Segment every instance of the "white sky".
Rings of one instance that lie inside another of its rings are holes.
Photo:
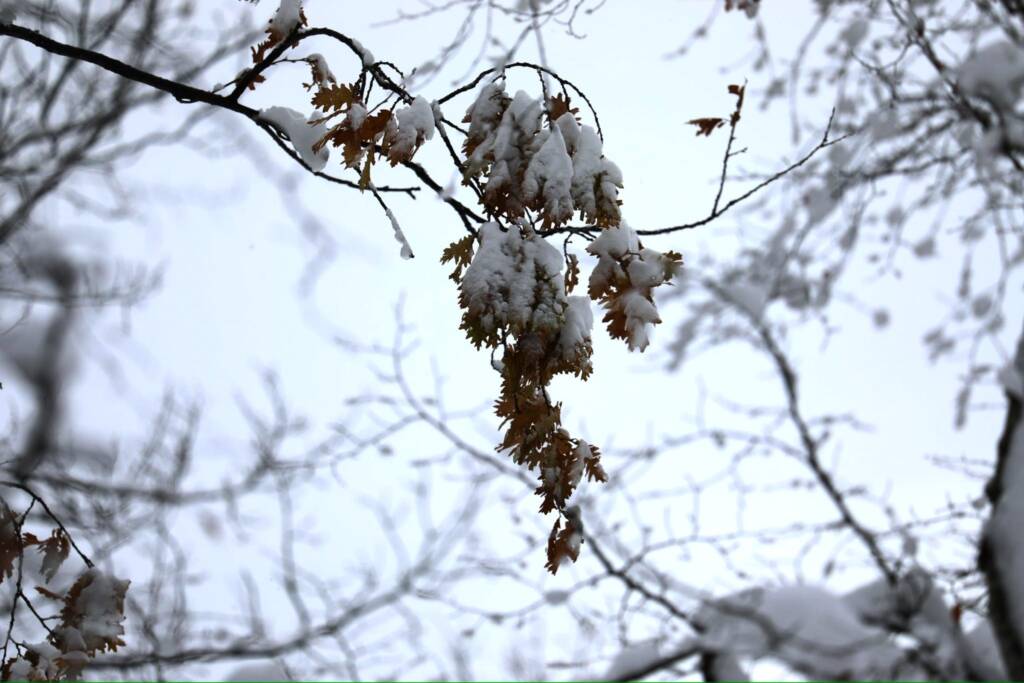
[[[452,407],[482,406],[497,393],[497,376],[460,333],[456,289],[437,260],[443,247],[464,234],[456,216],[425,190],[419,200],[390,199],[418,258],[403,262],[387,221],[371,197],[299,175],[294,195],[286,199],[274,188],[292,164],[255,128],[245,139],[255,153],[215,156],[176,146],[151,150],[130,166],[142,219],[103,226],[78,226],[70,208],[51,205],[43,210],[54,225],[98,234],[99,252],[120,260],[165,266],[161,289],[131,312],[107,311],[98,315],[87,349],[90,358],[76,386],[76,422],[99,440],[140,438],[163,392],[169,389],[202,402],[198,481],[228,477],[249,454],[249,434],[236,406],[238,397],[264,407],[259,372],[274,369],[290,407],[318,431],[347,414],[346,399],[376,388],[367,362],[332,343],[335,333],[359,342],[389,344],[395,331],[394,308],[398,301],[420,344],[411,381],[425,394],[433,390],[432,364],[441,370]],[[721,74],[719,66],[737,64],[746,51],[750,26],[739,12],[719,18],[711,38],[682,59],[664,59],[706,14],[706,2],[646,0],[642,3],[611,2],[578,24],[588,38],[576,41],[553,29],[545,33],[550,64],[587,92],[602,118],[606,153],[625,173],[624,216],[634,228],[653,227],[703,217],[712,199],[724,135],[697,139],[686,119],[727,112],[733,103],[724,86],[747,77],[751,92],[766,86],[771,75],[743,66]],[[910,263],[903,281],[853,273],[845,282],[865,300],[883,302],[894,318],[888,331],[877,333],[865,315],[852,311],[836,320],[842,328],[824,347],[819,333],[800,334],[789,346],[801,369],[804,406],[811,412],[852,411],[873,430],[827,449],[839,473],[891,492],[898,505],[927,513],[951,497],[981,494],[963,489],[964,481],[923,463],[924,453],[991,456],[1002,416],[996,411],[975,415],[963,432],[951,429],[957,365],[928,363],[920,339],[945,309],[941,296],[960,261],[950,253],[927,267]],[[572,432],[604,447],[642,446],[685,431],[684,419],[696,412],[700,385],[713,394],[776,405],[782,397],[769,366],[745,349],[726,349],[703,355],[672,374],[664,370],[663,353],[681,309],[676,300],[661,307],[665,318],[645,356],[632,355],[595,328],[595,373],[588,383],[560,379],[554,388]],[[373,22],[393,17],[400,2],[352,3],[308,0],[310,23],[330,26],[357,38],[378,57],[406,67],[428,60],[455,30],[452,17],[373,28]],[[332,566],[372,552],[380,533],[362,524],[351,500],[358,492],[326,476],[320,487],[299,503],[301,522],[324,541],[301,560],[330,577]],[[726,255],[771,229],[755,215],[736,212],[709,226],[648,241],[653,248],[678,250],[692,263],[703,250]],[[277,507],[249,512],[262,518],[244,549],[208,542],[194,560],[197,571],[222,579],[197,590],[227,591],[219,599],[238,606],[237,557],[277,550],[271,524]],[[750,101],[739,132],[748,170],[776,169],[793,151],[786,111],[762,111]],[[362,490],[386,500],[395,484],[396,462],[441,452],[445,444],[425,442],[421,436],[393,441],[395,455],[360,464]],[[773,45],[785,54],[811,23],[804,2],[764,2],[763,19]],[[297,202],[321,223],[334,246],[333,257],[308,298],[298,295],[299,283],[316,248],[303,238]],[[717,453],[702,448],[673,450],[643,487],[658,488],[715,469]],[[252,106],[306,106],[301,66],[284,67],[245,101]],[[170,103],[131,120],[132,130],[174,127],[193,105]],[[436,139],[417,155],[442,183],[452,180]],[[497,420],[483,411],[469,437],[482,449],[497,441]],[[575,572],[544,578],[540,544],[533,556],[536,579],[549,589],[568,586]],[[267,16],[274,5],[224,2],[214,12]],[[695,563],[685,565],[685,582],[714,589],[724,582],[713,570],[703,577]],[[353,58],[317,44],[342,80],[356,68]],[[420,92],[433,100],[465,71],[459,65]],[[736,520],[732,499],[705,512],[728,526]],[[824,122],[832,102],[823,94],[803,114]],[[782,498],[781,517],[792,518],[791,505],[806,504],[809,518],[822,508],[798,498]],[[406,184],[413,178],[380,170],[376,183]],[[1020,327],[1019,297],[1008,317],[1007,341]],[[502,676],[503,663],[474,669],[478,676]],[[664,502],[672,514],[687,515],[689,501]],[[470,100],[464,96],[447,110],[457,119]],[[480,602],[495,598],[485,585],[472,593]],[[760,572],[793,575],[789,565]],[[248,125],[223,114],[228,127]],[[339,171],[336,152],[327,170]],[[264,605],[278,600],[268,588]],[[532,44],[522,56],[536,59]]]

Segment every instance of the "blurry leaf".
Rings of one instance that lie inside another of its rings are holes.
[[[1,498],[0,500],[0,583],[5,578],[9,578],[13,575],[14,566],[23,549],[22,540],[18,532],[17,518],[13,512]]]
[[[571,559],[574,563],[578,558],[582,538],[571,521],[567,521],[565,528],[561,528],[561,519],[557,519],[553,527],[548,542],[546,567],[554,576],[565,559]]]
[[[39,541],[32,537],[40,552],[43,556],[41,571],[46,581],[50,583],[67,557],[70,551],[70,540],[61,528],[56,528],[52,532],[50,537],[44,541]],[[26,537],[31,536],[26,533]]]
[[[65,596],[61,595],[42,586],[35,586],[35,590],[39,593],[50,599],[59,601],[63,601],[64,597]]]
[[[686,124],[695,125],[698,129],[696,133],[697,136],[710,136],[713,131],[724,125],[724,119],[716,117],[706,117],[689,120]]]

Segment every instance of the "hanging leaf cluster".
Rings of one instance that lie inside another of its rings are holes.
[[[618,167],[603,155],[601,139],[591,126],[581,126],[566,96],[550,99],[547,107],[521,90],[512,98],[506,94],[502,80],[484,86],[463,120],[470,125],[463,146],[467,159],[464,167],[465,179],[481,182],[483,203],[492,214],[515,221],[531,210],[544,228],[564,225],[577,213],[586,221],[599,226],[616,225],[621,219],[618,191],[622,186],[622,175]],[[549,121],[546,127],[541,123],[545,112]]]
[[[566,94],[548,100],[546,108],[522,91],[509,98],[500,80],[483,86],[466,115],[464,179],[479,188],[482,203],[491,215],[504,220],[485,223],[477,233],[452,244],[442,253],[442,262],[455,265],[450,277],[460,284],[459,303],[463,311],[461,327],[475,347],[491,349],[503,381],[495,409],[505,431],[498,450],[539,475],[540,513],[559,512],[547,546],[547,569],[554,574],[565,560],[576,561],[584,537],[578,518],[570,514],[570,498],[583,479],[606,482],[598,448],[570,434],[562,425],[562,404],[552,400],[547,387],[555,376],[568,373],[585,381],[592,372],[591,299],[604,306],[610,336],[625,340],[632,350],[646,348],[650,327],[660,322],[652,295],[654,287],[671,281],[681,265],[681,256],[643,248],[634,232],[622,222],[618,193],[623,181],[618,167],[603,155],[601,139],[591,127],[581,124]],[[581,279],[578,256],[561,253],[534,230],[561,226],[576,216],[604,229],[586,250],[599,260],[589,280],[588,297],[569,295]]]

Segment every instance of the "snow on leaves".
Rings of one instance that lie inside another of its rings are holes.
[[[66,680],[77,679],[88,662],[98,654],[114,651],[124,644],[124,602],[129,582],[117,579],[94,567],[83,554],[87,567],[66,590],[55,590],[49,587],[35,586],[36,592],[59,605],[60,611],[46,627],[47,639],[36,644],[16,642],[16,653],[0,665],[0,680]],[[34,545],[42,557],[37,569],[47,583],[53,582],[70,554],[73,543],[64,528],[58,524],[46,538],[39,538],[34,533],[22,532],[23,515],[16,515],[4,501],[0,498],[0,581],[17,576],[13,599],[29,601],[21,586],[35,570],[30,568],[25,551]]]
[[[480,179],[483,185],[485,206],[495,214],[513,220],[524,217],[526,210],[536,211],[544,228],[565,225],[577,211],[587,221],[600,226],[615,225],[621,220],[617,190],[622,187],[622,175],[617,166],[602,155],[602,141],[592,127],[579,125],[567,98],[550,99],[547,109],[549,127],[542,127],[542,103],[520,90],[510,99],[500,83],[490,83],[482,88],[463,121],[470,124],[463,149],[467,157],[465,173],[467,179]]]
[[[81,672],[91,659],[101,653],[115,651],[124,644],[124,603],[129,581],[117,579],[95,568],[90,568],[79,576],[63,597],[44,588],[38,591],[44,595],[62,602],[59,624],[50,629],[47,640],[23,646],[19,656],[6,661],[1,672],[3,680],[71,680],[80,678]]]
[[[433,137],[435,126],[433,105],[421,96],[413,98],[404,93],[399,93],[401,101],[383,102],[373,111],[365,102],[368,93],[367,74],[373,63],[372,56],[358,45],[363,58],[359,75],[354,83],[340,83],[322,54],[314,53],[302,59],[310,66],[311,80],[303,85],[307,90],[314,90],[311,100],[315,112],[308,117],[290,108],[275,106],[260,111],[260,118],[272,124],[289,139],[301,160],[314,172],[322,171],[328,162],[331,147],[342,148],[344,166],[360,171],[360,189],[371,188],[371,169],[380,154],[385,154],[392,166],[410,161],[423,143]],[[282,43],[300,27],[308,25],[300,0],[282,0],[267,29],[268,38],[252,49],[253,62],[265,69],[269,51]],[[261,75],[250,76],[249,88],[265,80]]]
[[[604,318],[611,337],[625,340],[631,350],[644,350],[649,343],[651,327],[661,321],[654,303],[652,291],[654,287],[671,281],[681,267],[682,256],[674,252],[663,253],[643,247],[634,231],[624,224],[617,227],[606,229],[587,247],[587,251],[598,258],[598,263],[590,277],[588,291],[593,299],[601,302],[607,312]]]
[[[556,374],[572,374],[585,380],[592,373],[590,332],[593,324],[589,301],[583,297],[567,296],[562,274],[563,259],[559,251],[526,226],[515,225],[507,229],[494,222],[486,223],[479,232],[479,247],[460,278],[456,274],[468,259],[472,243],[466,240],[454,244],[445,252],[445,261],[456,261],[453,279],[460,279],[460,306],[464,309],[462,327],[477,347],[504,350],[499,366],[502,374],[502,391],[496,403],[496,412],[506,431],[498,450],[508,454],[515,463],[540,471],[536,492],[543,499],[539,511],[545,513],[566,510],[567,501],[585,474],[592,480],[606,481],[606,476],[599,463],[599,450],[572,436],[562,427],[561,404],[552,402],[546,388]],[[574,552],[566,550],[571,530],[563,530],[559,536],[560,518],[548,544],[548,568],[553,572],[560,566],[562,556],[577,557],[582,537],[577,538]]]
[[[91,568],[82,574],[67,592],[61,614],[62,623],[61,630],[64,643],[92,656],[106,651],[116,651],[118,647],[125,644],[123,640],[124,602],[130,581],[117,579],[95,568]]]
[[[34,545],[38,546],[38,550],[43,556],[41,571],[47,583],[52,581],[63,562],[67,559],[70,551],[70,540],[65,532],[59,528],[54,528],[50,537],[44,540],[40,540],[30,533],[25,533],[23,539],[24,546]]]
[[[461,327],[475,347],[487,347],[503,355],[494,365],[502,375],[502,388],[495,407],[506,433],[498,448],[516,463],[539,472],[540,513],[559,512],[547,545],[547,569],[554,574],[564,562],[577,560],[583,539],[582,528],[568,501],[583,479],[606,482],[598,448],[570,435],[562,425],[562,405],[551,400],[547,387],[555,375],[568,373],[585,380],[592,374],[592,299],[604,305],[610,336],[625,340],[630,348],[642,350],[648,345],[650,327],[660,321],[651,290],[673,279],[681,264],[681,256],[643,248],[634,232],[622,222],[618,192],[623,180],[618,167],[603,155],[601,138],[591,127],[581,124],[566,95],[548,99],[546,107],[522,91],[509,98],[500,81],[483,85],[463,120],[468,126],[463,146],[465,183],[479,186],[481,200],[492,218],[478,232],[450,245],[442,254],[441,262],[455,264],[450,277],[460,284]],[[536,232],[564,226],[576,215],[603,230],[586,250],[599,260],[588,285],[589,297],[569,295],[581,278],[577,255],[560,252]]]
[[[267,52],[283,41],[294,31],[301,26],[307,26],[307,21],[300,0],[281,0],[279,7],[269,22],[266,31],[268,37],[252,49],[252,58],[254,63],[259,63],[265,58]],[[255,83],[264,80],[260,77]]]
[[[317,122],[314,117],[308,120],[301,113],[289,108],[280,106],[275,106],[260,111],[260,118],[272,124],[285,133],[299,156],[306,165],[315,172],[323,170],[329,158],[329,150],[322,148],[316,148],[317,143],[323,138],[327,131],[323,124]]]

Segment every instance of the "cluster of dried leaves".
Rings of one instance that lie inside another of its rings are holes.
[[[545,115],[547,131],[531,126],[534,113],[522,92],[510,99],[502,88],[486,85],[463,121],[471,124],[464,145],[466,182],[477,181],[483,188],[481,200],[490,215],[508,220],[508,227],[493,223],[445,248],[440,261],[454,265],[450,278],[460,284],[461,326],[474,346],[500,351],[501,392],[494,407],[506,433],[497,451],[508,454],[515,463],[539,472],[540,513],[559,512],[547,544],[547,569],[554,574],[565,560],[577,560],[583,537],[582,524],[568,500],[585,475],[589,481],[608,481],[597,448],[571,435],[562,425],[562,404],[551,400],[547,389],[553,377],[566,373],[586,380],[592,372],[591,315],[587,298],[569,296],[581,277],[576,255],[564,253],[565,276],[561,271],[561,255],[533,230],[532,222],[547,227],[564,224],[575,212],[607,231],[633,232],[621,224],[620,203],[615,188],[622,186],[617,168],[601,156],[581,161],[594,171],[580,188],[575,172],[569,207],[547,203],[540,192],[533,196],[522,190],[532,160],[555,135],[572,158],[584,147],[583,134],[594,132],[579,126],[578,112],[564,95],[547,99]],[[658,254],[635,242],[631,250],[603,256],[589,285],[589,297],[605,306],[609,334],[642,349],[645,344],[634,344],[634,326],[661,322],[656,316],[639,322],[625,313],[636,307],[628,301],[640,298],[653,305],[652,288],[673,278],[682,260],[678,253]],[[498,250],[516,272],[509,278],[491,278],[482,297],[479,284],[466,286],[478,257],[488,251]],[[528,316],[506,312],[515,297],[523,298],[523,290],[530,292],[529,309],[542,314]],[[634,282],[639,271],[629,265],[644,258],[657,264],[655,282],[646,268],[646,280]],[[545,249],[555,253],[555,259],[543,258]]]
[[[41,539],[33,533],[22,531],[26,515],[18,515],[0,498],[0,582],[15,580],[10,622],[11,629],[6,636],[4,649],[5,657],[0,670],[0,680],[60,680],[77,679],[88,662],[100,653],[112,651],[125,644],[123,638],[124,601],[129,582],[114,579],[89,565],[63,592],[41,584],[34,587],[35,592],[53,603],[59,610],[58,615],[43,618],[24,590],[25,552],[34,547],[42,557],[39,572],[47,585],[51,583],[69,556],[72,546],[71,540],[62,526],[54,527],[48,537]],[[30,607],[47,634],[45,640],[35,643],[20,642],[14,639],[13,626],[19,601]],[[16,647],[17,655],[7,658],[7,648],[12,644]],[[47,624],[52,619],[57,625]]]

